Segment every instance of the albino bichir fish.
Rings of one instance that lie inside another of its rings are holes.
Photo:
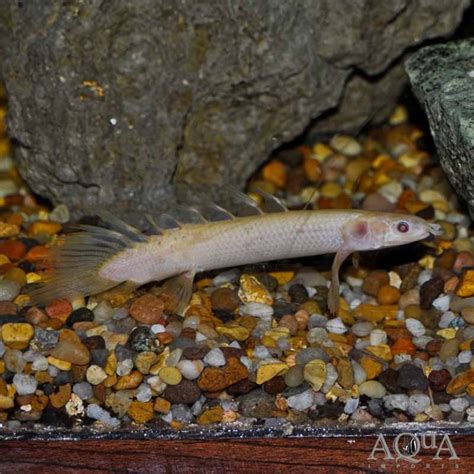
[[[275,212],[265,213],[247,196],[241,195],[242,200],[255,214],[239,218],[216,205],[209,205],[199,211],[194,208],[179,208],[174,217],[168,214],[163,216],[156,227],[156,235],[146,235],[109,214],[99,213],[108,228],[85,225],[78,225],[78,232],[67,235],[64,246],[53,247],[52,258],[53,275],[39,287],[30,292],[33,304],[44,304],[56,298],[70,298],[92,295],[111,289],[123,283],[133,286],[139,286],[152,281],[168,280],[163,288],[177,298],[176,313],[183,314],[192,294],[193,279],[197,272],[273,260],[335,253],[328,305],[332,313],[337,312],[339,297],[339,270],[344,260],[353,252],[380,249],[414,242],[440,232],[438,226],[416,216],[355,210],[311,210],[289,211],[273,196],[265,195],[265,200]]]

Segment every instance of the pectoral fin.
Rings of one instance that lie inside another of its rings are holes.
[[[342,264],[345,260],[352,252],[350,249],[341,248],[335,255],[332,267],[331,285],[330,287],[328,299],[328,307],[331,314],[336,314],[338,310],[339,306],[339,271]]]
[[[192,294],[193,282],[196,271],[189,271],[167,280],[161,288],[159,292],[164,294],[171,299],[169,307],[176,313],[183,316],[189,304]]]

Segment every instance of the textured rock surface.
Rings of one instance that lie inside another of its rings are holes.
[[[416,96],[423,105],[427,113],[434,140],[440,156],[441,163],[455,190],[467,201],[472,219],[474,216],[474,39],[427,47],[413,54],[406,63],[406,68]]]
[[[336,107],[344,96],[339,115],[330,118],[326,128],[358,125],[375,111],[385,115],[402,85],[399,66],[384,74],[406,49],[426,39],[450,33],[459,22],[468,0],[396,0],[387,3],[368,0],[291,0],[286,2],[237,0],[230,2],[170,0],[162,1],[95,0],[90,2],[72,0],[65,2],[12,2],[2,8],[0,19],[1,70],[10,100],[9,132],[18,144],[16,154],[22,172],[35,191],[57,202],[65,202],[74,210],[97,204],[123,213],[128,208],[158,209],[169,183],[204,183],[214,188],[228,182],[240,187],[275,147],[301,133],[311,121]]]

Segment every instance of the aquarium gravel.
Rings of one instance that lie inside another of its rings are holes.
[[[320,257],[227,269],[198,275],[192,299],[184,318],[170,312],[156,282],[131,292],[118,289],[87,298],[51,301],[44,307],[30,306],[27,286],[39,282],[45,271],[45,256],[70,219],[68,209],[61,205],[53,209],[39,203],[22,182],[9,157],[10,145],[5,135],[5,106],[0,109],[0,387],[0,423],[7,429],[15,430],[23,426],[78,427],[91,425],[107,430],[131,424],[169,426],[177,430],[194,425],[231,425],[239,421],[259,423],[272,417],[300,425],[442,421],[474,421],[474,236],[466,213],[461,209],[436,160],[422,146],[423,132],[408,121],[407,111],[399,105],[386,125],[369,130],[363,137],[335,135],[328,140],[279,151],[249,183],[248,194],[258,201],[257,188],[279,196],[292,210],[309,206],[315,209],[359,208],[376,211],[408,212],[437,222],[444,232],[430,241],[362,255],[343,269],[340,308],[336,317],[328,317],[327,298],[331,258]]]

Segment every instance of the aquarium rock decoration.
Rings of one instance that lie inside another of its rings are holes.
[[[422,49],[409,58],[406,64],[406,68],[416,95],[425,108],[442,166],[459,195],[467,201],[471,217],[474,218],[474,54],[474,39],[427,47]]]
[[[339,108],[327,127],[358,126],[370,117],[385,118],[404,84],[400,65],[394,66],[408,47],[453,31],[470,1],[432,0],[398,0],[383,2],[340,0],[275,2],[271,1],[155,1],[97,0],[90,2],[74,0],[66,2],[10,2],[2,7],[0,18],[1,73],[9,96],[9,131],[16,144],[16,156],[21,172],[35,191],[56,203],[66,203],[73,214],[85,206],[97,205],[124,213],[129,209],[159,210],[168,193],[169,183],[203,183],[218,190],[223,182],[241,186],[276,147],[302,133],[312,120]],[[362,104],[371,98],[371,108]]]

